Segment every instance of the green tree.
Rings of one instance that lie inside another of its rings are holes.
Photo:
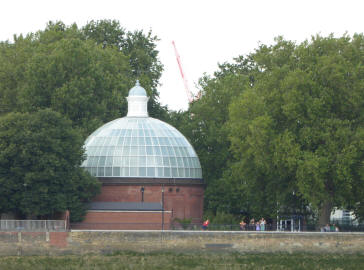
[[[162,69],[155,43],[159,40],[149,32],[146,36],[142,31],[124,33],[118,22],[105,20],[90,23],[80,30],[76,25],[66,26],[61,22],[49,22],[45,30],[23,36],[15,36],[13,42],[0,42],[0,114],[12,111],[27,112],[34,112],[40,109],[48,108],[66,115],[71,119],[75,127],[80,127],[82,132],[85,137],[102,124],[118,117],[124,116],[127,110],[126,97],[129,89],[134,86],[135,81],[138,77],[151,98],[149,103],[151,115],[163,119],[168,118],[167,109],[159,104],[157,88]]]
[[[86,39],[90,39],[94,41],[98,44],[101,44],[103,48],[113,48],[128,57],[131,73],[129,76],[133,78],[133,83],[137,78],[147,91],[150,98],[148,105],[148,111],[151,116],[160,119],[165,120],[169,119],[167,107],[161,105],[159,101],[159,94],[157,90],[163,69],[162,65],[158,58],[158,51],[156,50],[156,46],[159,39],[150,31],[146,34],[141,30],[137,30],[133,32],[124,30],[118,21],[112,20],[104,20],[94,21],[92,20],[82,28],[82,32]]]
[[[5,213],[12,212],[21,217],[31,216],[51,218],[57,213],[70,209],[72,221],[79,221],[85,212],[84,204],[92,199],[100,190],[100,183],[81,168],[80,165],[84,158],[83,139],[78,130],[72,128],[72,123],[60,114],[49,109],[45,109],[32,113],[10,113],[0,118],[0,188],[1,192],[0,205],[0,212]]]
[[[319,225],[328,224],[331,210],[335,207],[343,207],[354,210],[359,214],[363,202],[364,180],[363,176],[364,146],[363,112],[364,78],[364,38],[362,34],[351,37],[346,35],[340,38],[317,36],[298,45],[279,37],[273,46],[262,45],[252,56],[260,72],[252,88],[246,91],[231,104],[229,126],[232,148],[236,161],[233,167],[235,176],[239,176],[248,194],[254,194],[253,198],[258,206],[261,199],[273,213],[275,202],[285,206],[289,202],[300,202],[294,208],[302,208],[307,205],[312,209],[318,209]]]
[[[185,112],[171,113],[171,123],[175,126],[187,137],[194,147],[199,157],[203,171],[203,177],[207,185],[205,193],[205,209],[215,214],[219,212],[233,213],[238,215],[242,206],[243,199],[239,188],[231,176],[230,164],[233,158],[230,148],[230,143],[226,126],[229,116],[228,107],[232,100],[236,97],[253,83],[255,69],[250,58],[239,57],[233,64],[226,63],[219,66],[219,70],[212,77],[206,76],[200,79],[201,97],[190,105],[189,109]]]

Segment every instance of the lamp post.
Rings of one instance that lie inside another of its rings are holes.
[[[162,232],[164,229],[164,184],[162,184]]]
[[[141,202],[144,202],[144,187],[141,187],[141,193],[142,197],[141,198]]]

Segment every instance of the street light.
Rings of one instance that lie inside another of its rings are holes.
[[[162,232],[164,229],[164,184],[162,184]]]

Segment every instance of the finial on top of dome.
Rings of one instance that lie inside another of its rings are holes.
[[[137,78],[135,86],[140,86],[140,83],[138,79]]]

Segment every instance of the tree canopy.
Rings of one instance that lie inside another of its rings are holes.
[[[49,22],[44,30],[14,37],[12,41],[0,42],[0,185],[1,192],[0,212],[15,212],[21,216],[35,216],[50,217],[56,212],[70,209],[72,221],[80,220],[84,211],[84,203],[88,201],[97,193],[99,186],[97,180],[79,168],[83,157],[83,143],[87,136],[102,124],[126,115],[127,103],[125,98],[138,78],[150,96],[149,107],[150,115],[162,119],[168,118],[168,110],[159,104],[157,88],[163,68],[158,58],[156,47],[157,38],[151,31],[146,34],[142,31],[127,32],[117,21],[102,20],[90,22],[81,28],[75,24],[67,26],[62,22]]]
[[[21,36],[14,36],[14,42],[0,42],[0,113],[13,112],[33,112],[41,109],[48,108],[61,113],[72,120],[73,126],[80,127],[85,137],[102,124],[118,117],[124,116],[127,110],[127,106],[125,98],[130,88],[134,86],[135,80],[139,79],[148,92],[150,99],[149,106],[151,115],[162,119],[167,117],[167,109],[160,105],[156,88],[163,69],[158,57],[156,46],[157,37],[153,36],[151,32],[145,34],[141,31],[127,32],[115,21],[103,20],[98,22],[92,21],[80,29],[76,25],[66,26],[61,22],[50,22],[44,31],[29,34],[25,37]]]
[[[260,215],[274,217],[277,212],[295,214],[304,214],[308,211],[319,216],[321,224],[327,223],[332,209],[336,207],[354,210],[357,215],[363,217],[363,193],[364,189],[363,160],[364,70],[364,38],[362,34],[351,37],[345,34],[342,38],[316,36],[300,44],[278,38],[273,45],[260,45],[256,51],[245,57],[237,57],[233,63],[224,63],[213,77],[206,77],[201,80],[202,97],[190,106],[189,111],[185,113],[185,119],[190,118],[189,125],[190,132],[186,134],[193,144],[201,160],[204,176],[207,181],[207,202],[206,207],[216,213],[221,209],[228,212],[236,213],[240,211],[256,217]]]
[[[78,221],[84,213],[85,209],[84,203],[89,201],[99,192],[100,183],[86,172],[80,166],[84,158],[83,139],[78,130],[72,128],[72,122],[60,114],[49,109],[45,109],[32,113],[10,113],[0,118],[0,188],[1,192],[0,203],[0,213],[7,213],[12,212],[21,217],[52,217],[58,213],[69,209],[72,213],[72,221]]]

